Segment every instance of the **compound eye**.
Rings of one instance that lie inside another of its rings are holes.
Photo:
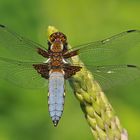
[[[56,39],[52,36],[50,36],[50,42],[54,42],[55,40]]]
[[[61,40],[65,45],[66,41],[66,38],[67,37],[63,36],[62,35]]]
[[[66,41],[65,40],[64,35],[61,39],[62,42]]]

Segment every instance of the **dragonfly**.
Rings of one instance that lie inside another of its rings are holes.
[[[70,63],[70,59],[75,56],[79,56],[82,61],[83,61],[85,66],[92,72],[94,76],[96,81],[100,83],[102,88],[105,89],[108,82],[112,86],[132,80],[140,76],[140,69],[138,66],[130,64],[110,65],[101,65],[101,62],[114,58],[116,58],[121,54],[125,53],[129,49],[135,46],[140,46],[140,30],[129,30],[100,41],[92,42],[76,46],[72,48],[69,48],[67,36],[61,32],[55,32],[50,35],[48,41],[48,47],[45,47],[35,42],[23,37],[9,29],[9,28],[3,25],[0,25],[0,78],[16,84],[26,88],[41,88],[47,86],[48,90],[48,102],[49,114],[55,127],[58,123],[62,115],[64,107],[65,89],[65,81],[73,76],[84,67],[81,65]]]

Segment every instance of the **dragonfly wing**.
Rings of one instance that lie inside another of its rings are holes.
[[[90,64],[94,63],[98,64],[100,62],[104,60],[107,60],[111,58],[116,56],[116,57],[124,53],[129,49],[134,47],[140,45],[140,31],[138,30],[128,30],[130,31],[126,31],[111,37],[100,41],[90,43],[77,46],[72,49],[68,50],[70,51],[73,50],[77,50],[78,48],[79,55],[81,59],[86,63],[84,64]]]
[[[0,57],[3,57],[10,58],[22,61],[38,62],[42,62],[45,61],[43,57],[37,53],[39,47],[44,50],[45,50],[45,48],[39,44],[25,38],[12,31],[3,25],[0,25]]]
[[[47,86],[47,80],[41,77],[41,75],[37,73],[37,71],[33,68],[33,64],[29,62],[26,62],[18,61],[7,58],[0,57],[0,78],[13,83],[18,86],[25,88],[41,88]]]
[[[127,83],[140,77],[140,68],[134,65],[107,65],[103,66],[87,66],[88,69],[92,72],[95,79],[101,86],[104,90],[105,90],[117,85],[122,85]]]

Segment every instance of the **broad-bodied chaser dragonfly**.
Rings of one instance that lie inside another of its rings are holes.
[[[41,45],[25,38],[12,31],[3,25],[0,25],[0,78],[5,79],[27,88],[34,87],[34,88],[47,86],[46,85],[48,81],[48,91],[49,89],[48,98],[49,112],[55,127],[57,125],[62,115],[64,103],[64,96],[65,90],[64,86],[65,80],[70,78],[83,68],[82,66],[70,63],[69,59],[77,55],[82,59],[84,63],[91,71],[95,77],[96,80],[102,85],[102,83],[110,82],[111,85],[115,85],[121,81],[125,82],[126,81],[137,78],[140,74],[139,68],[135,65],[127,64],[123,65],[102,65],[100,64],[103,60],[110,59],[123,53],[130,48],[135,46],[140,45],[140,31],[136,30],[132,30],[126,31],[109,38],[99,41],[77,46],[72,49],[68,48],[67,36],[60,32],[56,32],[52,33],[49,37],[48,44],[48,48]]]

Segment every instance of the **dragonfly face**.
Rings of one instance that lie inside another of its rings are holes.
[[[74,56],[78,55],[84,63],[84,64],[93,74],[95,78],[99,83],[104,90],[112,86],[121,84],[139,77],[140,75],[140,71],[139,67],[130,64],[112,65],[101,65],[100,63],[108,59],[112,59],[121,54],[125,52],[132,47],[140,45],[140,31],[136,30],[132,30],[123,32],[112,37],[99,41],[76,46],[71,49],[68,48],[67,43],[67,39],[65,35],[60,32],[56,32],[49,36],[49,45],[47,49],[41,45],[23,37],[17,34],[9,29],[3,25],[0,25],[0,77],[23,87],[28,88],[36,88],[47,87],[49,91],[48,95],[48,99],[49,109],[50,115],[55,126],[57,126],[58,122],[60,119],[63,111],[64,101],[64,94],[65,90],[64,85],[64,81],[68,79],[74,75],[81,70],[83,66],[78,64],[73,64],[69,63],[68,59]],[[49,82],[48,86],[46,81],[50,81]]]
[[[52,36],[51,34],[49,38],[50,44],[49,42],[50,46],[50,50],[53,52],[59,52],[66,51],[64,50],[68,48],[66,48],[67,46],[67,39],[65,35],[63,33],[59,32],[56,32],[52,34]]]

